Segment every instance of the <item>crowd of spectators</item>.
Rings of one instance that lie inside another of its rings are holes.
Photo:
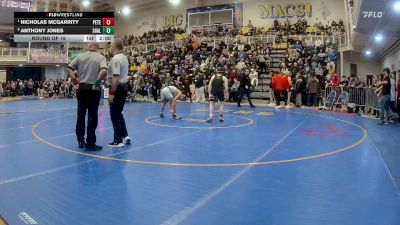
[[[346,87],[344,86],[360,87],[366,85],[364,81],[360,81],[358,77],[353,75],[348,78],[336,74],[337,45],[328,39],[312,39],[311,36],[301,40],[289,36],[309,34],[310,28],[317,29],[315,33],[333,34],[344,31],[343,21],[329,23],[323,26],[321,22],[310,26],[305,19],[300,19],[293,24],[289,19],[281,23],[276,19],[270,30],[277,31],[276,35],[287,43],[287,53],[279,59],[279,66],[270,71],[272,64],[271,47],[261,42],[248,43],[241,37],[245,34],[232,26],[222,25],[194,28],[191,34],[178,45],[161,45],[151,52],[130,52],[127,47],[130,64],[130,90],[133,95],[138,94],[151,97],[157,102],[160,90],[163,86],[174,84],[181,88],[189,101],[204,102],[206,98],[202,97],[210,78],[215,72],[217,67],[223,67],[229,82],[229,100],[238,101],[243,93],[256,88],[260,74],[270,73],[288,77],[288,84],[282,85],[293,93],[289,98],[298,106],[304,105],[309,106],[319,105],[318,99],[322,99],[323,91],[328,85]],[[48,80],[41,82],[29,81],[4,82],[1,86],[2,96],[28,95],[35,95],[43,97],[72,97],[74,88],[70,82],[57,80]],[[148,43],[173,41],[177,34],[184,34],[186,30],[179,28],[168,28],[158,31],[150,31],[139,37],[129,36],[124,36],[124,42],[127,46],[137,43]],[[253,26],[249,20],[247,35],[263,34],[264,30]],[[275,93],[278,77],[271,80],[270,85],[274,92],[272,98],[285,97],[281,92]],[[221,41],[217,46],[211,37],[228,36],[234,37],[227,43]],[[247,80],[251,80],[251,84],[243,85]],[[301,101],[297,97],[300,92],[302,94]]]
[[[294,23],[287,19],[284,23],[281,23],[277,20],[274,21],[273,26],[273,30],[278,32],[282,35],[304,35],[312,33],[316,34],[333,35],[337,35],[345,32],[345,28],[342,20],[341,19],[337,22],[333,20],[330,24],[329,20],[325,25],[320,21],[312,25],[308,24],[307,19],[300,19]]]
[[[341,34],[345,32],[345,28],[342,20],[329,22],[329,20],[325,25],[320,21],[313,24],[308,24],[308,20],[304,19],[299,19],[295,22],[291,22],[288,18],[286,21],[282,22],[276,19],[273,23],[271,27],[261,27],[253,26],[252,22],[253,21],[249,20],[247,26],[242,27],[240,34],[242,35],[250,36],[257,35],[276,34],[285,36],[292,35],[304,35],[308,34],[325,35],[337,35]]]
[[[268,34],[277,35],[278,39],[285,38],[290,35],[305,35],[309,34],[322,35],[338,35],[345,32],[345,28],[342,20],[329,22],[329,20],[325,25],[320,21],[309,25],[306,19],[300,19],[296,22],[292,22],[288,19],[282,22],[276,19],[271,27],[261,27],[253,26],[252,22],[250,19],[247,25],[240,28],[234,26],[230,24],[218,24],[207,26],[192,27],[189,34],[182,28],[169,27],[158,30],[149,31],[140,36],[126,35],[123,38],[125,45],[142,44],[166,42],[181,41],[195,37],[199,38],[206,37],[235,37],[239,35],[246,36],[264,35]]]
[[[30,55],[29,59],[30,63],[62,63],[66,62],[68,58],[67,51],[64,45],[50,45],[45,44],[41,45],[33,45],[31,46]]]
[[[298,107],[321,107],[328,87],[341,91],[347,88],[376,87],[383,75],[373,77],[366,81],[360,79],[357,75],[341,76],[336,72],[337,44],[329,38],[316,38],[310,34],[336,35],[344,32],[343,21],[329,23],[323,26],[320,22],[310,26],[305,19],[299,19],[295,24],[288,20],[281,23],[276,19],[272,27],[268,29],[253,26],[250,20],[246,29],[239,30],[230,25],[219,25],[194,28],[189,36],[184,35],[186,30],[179,28],[168,28],[158,31],[150,31],[139,37],[129,36],[124,36],[124,42],[127,47],[125,52],[128,56],[130,63],[130,80],[129,85],[131,96],[141,95],[158,101],[161,88],[167,85],[175,85],[183,91],[186,101],[205,102],[207,97],[207,87],[209,80],[219,66],[224,68],[224,73],[229,81],[229,101],[240,103],[242,97],[255,89],[258,84],[259,74],[273,74],[270,84],[271,92],[270,100],[279,108],[282,100],[287,105],[293,104]],[[41,97],[73,97],[75,89],[69,80],[56,80],[34,81],[30,80],[2,82],[0,86],[0,96],[35,95]],[[276,42],[285,42],[285,55],[271,57],[272,46],[258,41],[248,43],[244,36],[265,34],[267,30],[276,34]],[[181,42],[176,44],[161,44],[153,50],[146,52],[130,51],[129,45],[174,41],[177,35],[182,35]],[[220,41],[217,45],[213,37],[230,37],[227,43]],[[295,35],[304,35],[300,39]],[[106,47],[104,54],[108,56]]]
[[[260,72],[266,73],[271,59],[269,55],[270,48],[262,44],[253,43],[249,44],[243,43],[239,40],[232,43],[221,42],[217,47],[205,40],[195,47],[192,42],[188,41],[181,47],[174,46],[170,48],[162,46],[151,52],[145,54],[139,53],[132,53],[129,58],[131,63],[132,83],[132,89],[143,95],[157,93],[163,85],[168,85],[172,83],[181,87],[188,99],[194,95],[198,97],[197,101],[205,101],[200,99],[199,89],[204,89],[210,78],[215,72],[217,67],[223,67],[226,75],[229,79],[229,84],[231,96],[231,100],[236,100],[243,91],[253,88],[249,85],[240,88],[240,84],[248,77],[257,79]]]
[[[123,37],[124,44],[126,45],[139,44],[143,44],[160,42],[164,42],[175,41],[175,38],[177,34],[182,34],[186,33],[184,29],[183,28],[167,27],[169,28],[162,29],[157,31],[155,30],[147,32],[140,36],[135,36],[131,35],[127,36],[127,35]]]
[[[42,81],[35,81],[31,79],[27,80],[18,80],[14,81],[0,82],[0,96],[3,97],[29,96],[36,96],[40,98],[71,98],[75,97],[75,93],[76,87],[73,86],[70,79],[65,80],[59,79],[55,80],[51,79]]]
[[[247,43],[232,29],[228,27],[219,29],[207,27],[202,30],[194,30],[190,39],[183,41],[181,46],[171,45],[161,45],[154,50],[146,53],[128,52],[131,65],[131,72],[133,76],[132,89],[137,90],[143,95],[153,95],[164,85],[169,81],[174,80],[184,89],[189,98],[197,94],[196,89],[207,85],[209,79],[217,67],[225,67],[225,75],[229,78],[230,100],[237,100],[242,91],[239,87],[242,80],[249,74],[251,80],[259,78],[258,74],[268,72],[272,61],[270,53],[272,47],[260,42]],[[318,39],[314,41],[310,37],[302,41],[289,38],[285,40],[288,44],[287,53],[281,59],[277,73],[287,69],[290,73],[293,80],[299,71],[307,81],[308,75],[313,75],[322,82],[330,83],[336,71],[335,67],[337,58],[337,45],[328,40]],[[285,31],[295,28],[297,34],[304,34],[308,23],[304,20],[300,20],[292,25],[288,19],[284,24],[274,23],[274,29],[282,29],[282,35],[293,34]],[[220,31],[225,35],[230,32],[234,38],[228,43],[222,41],[216,46],[210,35],[217,36],[221,33],[214,33],[209,30]],[[328,26],[320,26],[321,29],[331,30],[334,28],[341,27],[343,22],[334,22]],[[254,90],[255,86],[246,88]]]

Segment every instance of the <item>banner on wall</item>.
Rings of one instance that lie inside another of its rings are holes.
[[[258,6],[259,10],[259,17],[262,19],[267,19],[288,18],[297,18],[312,17],[312,3],[301,2],[300,3],[274,4],[273,3],[261,5]]]
[[[169,27],[182,26],[184,21],[183,14],[178,14],[176,15],[163,16],[162,19],[162,26],[165,27]]]
[[[241,26],[243,25],[243,4],[241,3],[237,3],[235,4],[234,17],[234,24],[238,24],[236,25]]]

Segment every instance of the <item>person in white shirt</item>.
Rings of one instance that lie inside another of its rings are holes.
[[[237,70],[241,70],[246,67],[246,65],[243,59],[241,59],[237,64],[236,66]]]
[[[252,86],[252,90],[253,89],[258,86],[258,72],[253,68],[252,68],[250,73],[249,75],[251,82]]]
[[[250,71],[250,74],[249,75],[251,80],[255,78],[259,79],[258,78],[258,73],[253,67]]]
[[[111,81],[111,86],[109,90],[109,94],[108,99],[110,106],[110,115],[113,126],[114,132],[114,138],[113,142],[109,143],[108,146],[113,147],[122,147],[126,144],[130,144],[131,140],[128,135],[124,118],[122,113],[126,99],[128,91],[128,79],[129,65],[128,58],[124,55],[123,50],[123,43],[122,39],[116,38],[111,45],[111,49],[113,57],[110,61],[107,71],[108,71],[108,80]]]

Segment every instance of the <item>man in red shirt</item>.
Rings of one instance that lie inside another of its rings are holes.
[[[341,80],[338,74],[334,73],[333,76],[331,83],[333,87],[337,87],[341,84]]]
[[[282,99],[284,99],[286,102],[288,95],[288,91],[290,87],[290,83],[289,78],[285,73],[281,72],[280,74],[273,76],[272,81],[272,89],[274,90],[274,94],[276,101],[276,108],[281,108],[280,103]],[[283,95],[283,98],[281,96]]]

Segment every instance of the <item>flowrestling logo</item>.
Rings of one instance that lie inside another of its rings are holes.
[[[19,218],[26,224],[38,224],[28,213],[24,212],[20,212],[18,215]]]
[[[375,11],[364,11],[362,12],[363,14],[363,18],[382,18],[383,16],[383,12],[381,11],[377,12]]]

